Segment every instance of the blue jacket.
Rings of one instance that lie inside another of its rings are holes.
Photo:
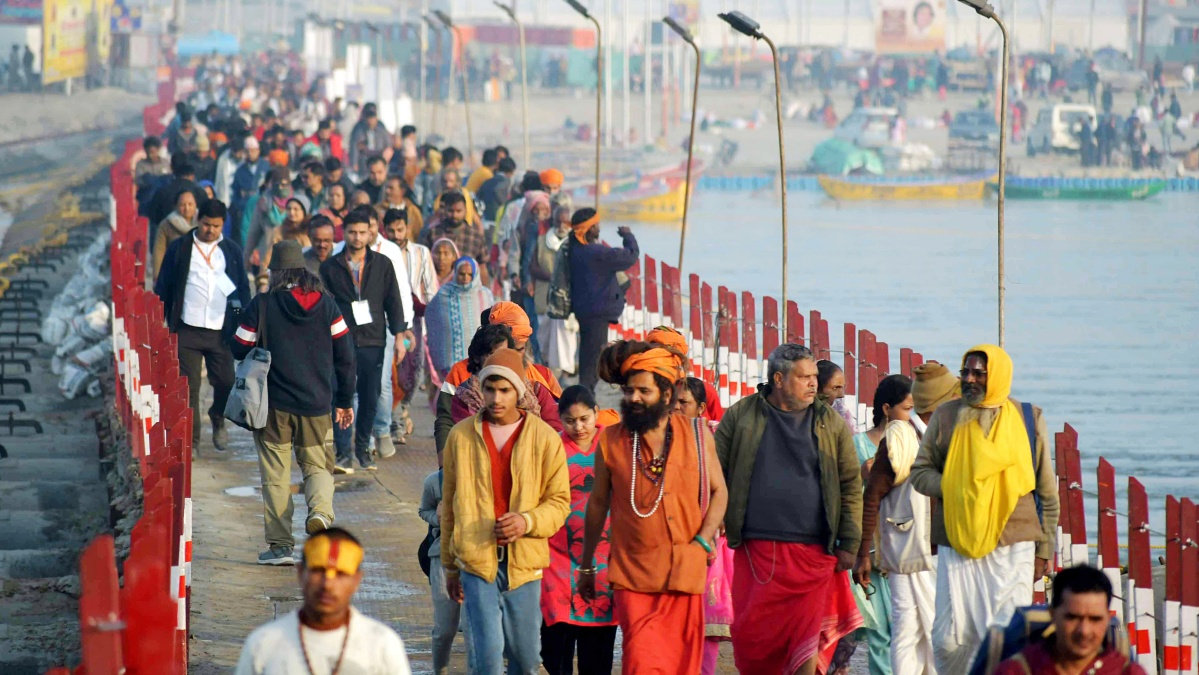
[[[184,292],[186,288],[195,236],[194,232],[178,237],[167,249],[154,290],[164,305],[164,313],[170,332],[177,332],[182,322],[181,318]],[[240,247],[228,239],[222,239],[218,245],[225,258],[225,273],[236,286],[235,294],[228,298],[228,302],[239,301],[241,309],[248,308],[251,299],[248,278],[244,265],[244,256]],[[227,310],[225,330],[236,329],[236,317]]]
[[[572,236],[569,242],[571,246],[571,305],[573,313],[580,319],[603,318],[611,322],[618,321],[626,303],[625,295],[616,278],[616,273],[626,271],[639,260],[639,248],[636,240],[630,231],[622,235],[623,248],[613,248],[599,242],[581,246]]]

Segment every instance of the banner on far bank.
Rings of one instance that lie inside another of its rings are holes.
[[[43,0],[0,0],[0,24],[19,24],[34,25],[41,24],[43,19]]]
[[[879,0],[876,28],[876,52],[880,54],[903,54],[930,53],[945,49],[946,0]]]
[[[86,75],[88,59],[87,37],[88,33],[88,20],[93,4],[92,0],[45,0],[43,30],[43,66],[42,83],[49,84],[71,78],[80,78]]]

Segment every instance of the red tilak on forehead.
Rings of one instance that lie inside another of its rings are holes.
[[[340,541],[336,539],[332,539],[329,544],[330,546],[328,555],[327,568],[337,569],[338,561],[340,545]]]

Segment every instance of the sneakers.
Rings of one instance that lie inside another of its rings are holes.
[[[375,444],[379,457],[385,459],[393,456],[397,453],[390,435],[381,435],[376,437]]]
[[[272,546],[268,550],[260,554],[257,561],[258,565],[290,566],[295,564],[292,547]]]
[[[310,536],[318,533],[329,528],[331,523],[328,517],[322,514],[317,513],[308,517],[306,521],[306,533]]]
[[[334,474],[341,474],[350,475],[354,474],[354,470],[352,466],[352,460],[348,458],[336,460],[333,471]]]
[[[375,462],[371,457],[367,456],[367,457],[360,459],[359,462],[364,470],[373,472],[378,470],[377,464]]]
[[[212,440],[214,448],[217,452],[222,453],[226,451],[228,446],[229,440],[228,432],[223,422],[214,420],[212,428]]]

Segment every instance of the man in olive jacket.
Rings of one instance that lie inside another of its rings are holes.
[[[729,546],[735,548],[733,597],[734,621],[731,631],[736,668],[741,672],[793,672],[797,663],[801,674],[815,673],[821,624],[850,590],[844,571],[852,567],[861,538],[862,487],[860,470],[850,430],[841,416],[817,399],[817,367],[812,352],[799,344],[783,344],[769,356],[767,383],[726,412],[716,433],[717,453],[728,484],[729,499],[725,522]],[[850,611],[833,628],[835,640],[862,624],[859,614]],[[777,620],[783,607],[803,607],[811,611],[791,613],[787,621]]]

